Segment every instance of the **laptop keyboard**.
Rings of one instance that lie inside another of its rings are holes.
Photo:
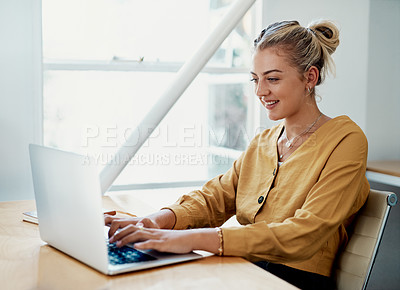
[[[127,246],[124,246],[120,248],[119,248],[114,244],[108,243],[108,252],[109,260],[110,264],[115,265],[130,263],[142,262],[147,261],[155,260],[157,259],[149,255]]]

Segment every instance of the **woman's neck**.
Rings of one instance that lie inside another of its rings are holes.
[[[316,128],[319,127],[319,122],[323,115],[317,107],[316,110],[302,114],[298,117],[285,118],[285,132],[286,136],[289,140],[299,135],[315,131]]]

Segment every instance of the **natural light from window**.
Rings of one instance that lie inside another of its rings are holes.
[[[46,145],[93,156],[101,169],[107,162],[111,161],[116,151],[172,81],[175,73],[194,52],[221,18],[233,1],[213,0],[153,0],[149,1],[127,0],[43,0],[44,118],[44,141]],[[115,184],[126,184],[205,180],[226,171],[255,134],[251,110],[254,105],[248,73],[251,56],[253,18],[249,12],[216,53],[203,71],[192,84],[117,179]]]

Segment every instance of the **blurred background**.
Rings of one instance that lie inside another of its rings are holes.
[[[28,143],[37,143],[92,156],[101,170],[111,159],[117,150],[173,80],[176,72],[191,56],[218,23],[233,1],[227,0],[153,0],[149,1],[129,0],[17,0],[0,2],[0,161],[0,201],[33,199],[33,190],[29,164]],[[330,116],[348,115],[365,131],[369,142],[369,160],[400,160],[400,90],[398,84],[400,77],[400,0],[309,0],[305,1],[287,0],[276,1],[258,0],[227,39],[118,178],[114,184],[114,190],[176,186],[199,186],[206,180],[227,170],[258,132],[273,125],[259,104],[249,80],[253,40],[262,28],[275,21],[298,20],[304,27],[313,20],[322,18],[333,20],[340,29],[340,45],[333,56],[336,64],[336,77],[329,77],[316,91],[321,97],[319,104],[322,111]],[[392,212],[383,245],[368,289],[392,289],[400,284],[400,253],[397,249],[400,239],[400,213],[397,205]],[[377,189],[389,189],[399,194],[400,188],[374,182],[372,186]]]

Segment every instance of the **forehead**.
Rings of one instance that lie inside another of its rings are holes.
[[[267,48],[268,49],[258,50],[253,54],[252,71],[257,74],[261,74],[266,71],[278,69],[284,72],[294,70],[294,69],[289,63],[284,53],[280,53],[277,49]]]

